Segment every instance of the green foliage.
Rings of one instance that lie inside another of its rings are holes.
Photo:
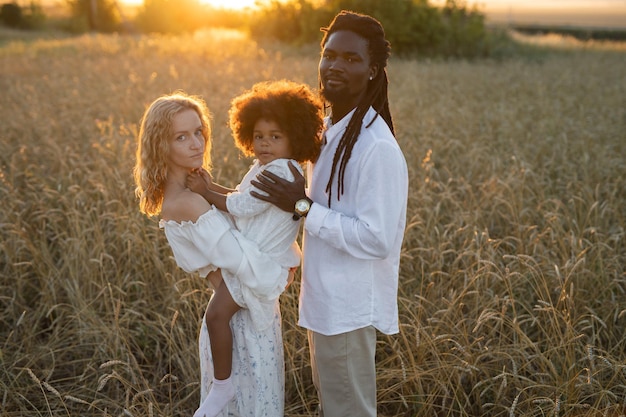
[[[22,8],[15,2],[3,4],[0,10],[0,22],[7,26],[12,28],[32,30],[35,29],[41,29],[45,23],[46,17],[41,6],[38,2],[31,1],[28,6]]]
[[[44,27],[46,20],[46,16],[44,11],[39,2],[31,1],[28,6],[23,9],[22,28],[31,30],[40,29]]]
[[[444,30],[441,44],[439,49],[445,56],[468,57],[472,57],[484,55],[488,52],[485,48],[486,32],[484,21],[484,15],[480,14],[476,9],[468,10],[464,4],[454,0],[447,0],[446,4],[441,12],[442,21]]]
[[[16,28],[20,26],[22,18],[22,11],[19,5],[15,3],[7,3],[2,5],[0,9],[0,19],[5,26]]]
[[[315,8],[308,0],[295,0],[291,2],[283,2],[276,0],[272,0],[254,15],[249,25],[250,32],[254,38],[274,39],[283,42],[298,45],[311,42],[319,41],[320,35],[320,27],[327,25],[334,15],[325,8]]]
[[[109,33],[117,31],[120,27],[121,21],[121,17],[115,1],[111,0],[67,0],[71,10],[72,18],[72,22],[70,25],[71,30],[75,32],[94,31]]]
[[[350,10],[371,15],[381,21],[395,53],[402,55],[470,57],[489,55],[489,39],[484,23],[484,16],[474,8],[469,9],[460,1],[448,0],[441,9],[429,4],[428,0],[388,0],[384,2],[376,0],[326,0],[316,7],[308,0],[298,0],[286,3],[273,0],[261,11],[251,23],[250,32],[256,37],[276,39],[285,42],[298,44],[320,40],[319,28],[328,24],[336,13],[341,10]]]
[[[374,0],[368,0],[361,2],[357,0],[332,0],[327,3],[335,11],[345,9],[367,14],[377,18],[385,29],[386,37],[391,41],[393,53],[430,56],[437,54],[443,40],[446,36],[444,23],[440,11],[425,1],[397,0],[390,0],[382,4]]]
[[[215,8],[203,4],[198,0],[145,0],[134,21],[136,28],[143,33],[165,33],[174,34],[191,33],[201,28],[212,27],[246,28],[254,38],[274,40],[298,46],[308,43],[317,43],[320,39],[320,28],[328,25],[339,10],[350,10],[368,14],[380,20],[392,45],[394,54],[407,56],[472,58],[491,55],[495,52],[494,43],[485,27],[485,17],[475,8],[467,8],[463,0],[447,0],[443,7],[435,7],[426,0],[387,0],[383,2],[376,0],[292,0],[287,2],[279,0],[271,0],[255,11],[238,12]],[[108,13],[115,2],[108,0],[68,0],[72,4],[75,16],[82,18],[81,22],[91,30],[108,31],[114,30],[119,23],[117,13]],[[98,19],[93,18],[92,3],[98,3]]]

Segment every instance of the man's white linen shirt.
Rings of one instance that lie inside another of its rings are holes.
[[[379,115],[370,127],[365,128],[377,114],[371,107],[364,118],[360,134],[346,168],[344,179],[344,193],[340,195],[337,185],[338,171],[333,178],[331,208],[328,207],[328,193],[326,189],[332,167],[333,155],[354,111],[330,127],[330,118],[326,119],[326,143],[315,165],[308,167],[309,197],[314,201],[305,221],[303,243],[304,260],[300,301],[299,325],[323,335],[336,335],[371,325],[386,335],[399,332],[397,295],[400,255],[405,226],[408,188],[408,174],[405,158],[396,140],[383,118]]]

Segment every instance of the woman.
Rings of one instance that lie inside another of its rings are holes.
[[[142,119],[139,135],[135,170],[136,192],[140,200],[140,210],[147,215],[161,215],[160,227],[164,229],[178,265],[186,271],[195,272],[208,278],[215,290],[210,303],[216,302],[225,307],[217,310],[228,316],[229,327],[219,330],[232,337],[233,350],[215,349],[208,336],[206,320],[202,320],[202,327],[199,341],[202,379],[201,408],[195,415],[210,417],[233,415],[238,416],[283,416],[284,402],[284,365],[278,294],[263,301],[272,303],[274,313],[268,326],[253,326],[253,313],[248,309],[244,295],[246,291],[239,277],[244,277],[246,282],[275,280],[274,288],[284,289],[289,279],[289,267],[281,265],[260,251],[254,242],[246,240],[233,226],[232,219],[212,206],[201,196],[189,190],[185,184],[188,173],[199,168],[210,169],[210,130],[209,113],[204,100],[182,93],[158,97],[147,109]],[[213,367],[227,368],[230,375],[225,378]],[[212,360],[218,355],[222,358],[219,362]]]

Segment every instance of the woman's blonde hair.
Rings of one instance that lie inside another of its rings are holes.
[[[177,92],[173,94],[161,96],[150,104],[143,115],[137,140],[136,161],[134,169],[134,177],[136,185],[135,193],[139,200],[140,211],[150,216],[160,213],[163,201],[164,187],[167,177],[167,163],[169,151],[169,140],[171,139],[174,117],[183,110],[191,109],[197,113],[202,123],[202,131],[205,143],[203,167],[210,171],[211,163],[211,136],[210,113],[204,100],[196,96],[192,96],[182,92]]]

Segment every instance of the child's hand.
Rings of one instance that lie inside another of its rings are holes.
[[[201,176],[205,182],[208,189],[212,190],[213,188],[213,183],[211,174],[208,172],[203,168],[200,168],[196,170]]]
[[[290,287],[294,280],[296,271],[297,271],[298,267],[290,267],[289,270],[288,276],[287,283],[285,287],[285,290]]]
[[[186,179],[185,184],[187,188],[194,192],[202,195],[204,191],[209,190],[209,185],[212,181],[210,175],[204,169],[200,168],[192,171],[188,174]],[[206,178],[208,178],[208,183],[206,179]]]

